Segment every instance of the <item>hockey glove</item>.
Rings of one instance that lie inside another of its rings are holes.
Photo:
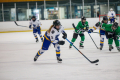
[[[91,28],[88,32],[88,33],[92,33],[93,31]]]
[[[88,31],[89,27],[86,27],[85,31]]]
[[[65,43],[65,41],[59,41],[58,44],[60,45],[64,45]]]
[[[102,22],[103,23],[104,23],[103,19]]]
[[[31,25],[29,27],[31,30]]]
[[[100,26],[99,22],[95,24],[97,27]]]
[[[67,34],[65,33],[63,33],[63,37],[61,38],[66,39],[67,38]]]

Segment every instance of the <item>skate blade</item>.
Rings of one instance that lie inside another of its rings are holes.
[[[37,44],[39,41],[36,41]]]
[[[58,61],[58,63],[62,63],[62,61]]]
[[[84,49],[84,47],[79,47],[79,49]]]

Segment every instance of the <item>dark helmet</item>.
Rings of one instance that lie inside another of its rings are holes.
[[[81,19],[82,20],[86,20],[86,17],[82,16]]]
[[[34,16],[31,17],[36,19],[36,17]]]
[[[36,17],[34,16],[33,15],[31,19],[35,18],[35,20],[32,21],[35,22],[36,20]]]
[[[113,25],[114,28],[118,28],[118,23],[116,22],[114,22]]]
[[[56,26],[62,25],[61,24],[59,20],[55,20],[54,22],[53,20],[53,25]]]
[[[109,17],[105,16],[104,15],[103,20],[108,20],[108,18]]]

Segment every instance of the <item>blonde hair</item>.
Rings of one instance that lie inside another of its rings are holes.
[[[51,25],[51,26],[48,30],[47,32],[50,33],[50,32],[53,26],[54,28],[54,25]]]

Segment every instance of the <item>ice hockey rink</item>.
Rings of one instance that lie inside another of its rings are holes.
[[[86,37],[84,44],[85,48],[83,49],[79,49],[82,53],[86,55],[89,59],[93,61],[97,59],[99,59],[100,60],[98,64],[99,65],[92,64],[87,61],[74,47],[71,49],[69,49],[69,44],[66,40],[65,42],[66,42],[64,46],[61,46],[61,58],[63,59],[62,63],[57,63],[56,57],[56,53],[54,48],[52,44],[49,49],[49,50],[44,53],[44,54],[40,56],[37,62],[34,62],[33,59],[39,49],[41,48],[42,42],[40,41],[37,43],[36,43],[32,32],[19,32],[17,33],[1,33],[0,36],[0,80],[120,80],[120,52],[118,52],[115,46],[115,44],[113,44],[114,48],[115,49],[110,52],[108,49],[108,43],[106,37],[105,40],[105,45],[102,51],[101,51],[95,47],[95,46],[88,34],[89,33],[85,33],[85,39]],[[99,34],[95,33],[92,33],[91,35],[95,41],[98,47],[99,47],[99,43],[100,37],[99,39]],[[68,35],[68,39],[71,41],[73,34],[73,30],[66,30],[66,31]],[[78,49],[79,47],[80,37],[79,37],[74,44]],[[62,39],[62,35],[60,35],[59,37],[61,41]],[[44,34],[44,32],[41,33]]]

